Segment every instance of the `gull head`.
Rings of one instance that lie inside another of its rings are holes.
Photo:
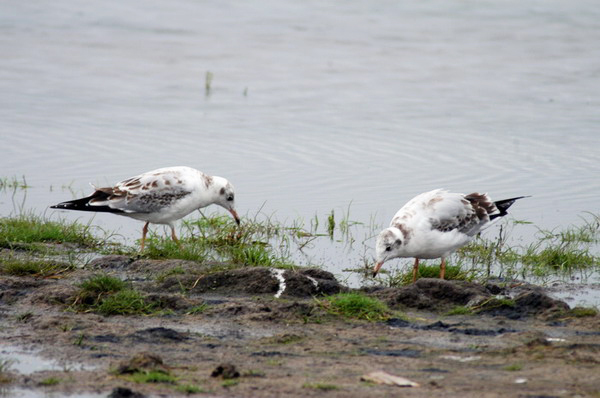
[[[378,236],[376,242],[376,264],[373,273],[373,277],[376,276],[384,262],[390,259],[403,256],[404,244],[404,235],[398,228],[390,227],[381,231]]]
[[[235,191],[233,185],[228,181],[224,178],[220,177],[214,177],[215,188],[217,195],[214,203],[221,206],[230,212],[238,225],[240,224],[240,219],[235,209]]]

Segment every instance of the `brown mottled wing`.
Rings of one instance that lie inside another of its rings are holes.
[[[474,193],[464,196],[457,194],[449,194],[441,201],[437,205],[435,211],[435,216],[430,217],[430,220],[432,228],[444,232],[456,230],[467,235],[472,236],[479,232],[483,226],[490,221],[489,214],[497,211],[496,207],[486,194]]]
[[[159,211],[164,208],[170,206],[175,202],[189,195],[193,188],[187,179],[179,172],[175,170],[166,170],[159,172],[151,172],[142,174],[125,180],[118,183],[113,187],[109,188],[97,188],[97,190],[109,195],[103,199],[99,198],[90,202],[90,206],[107,206],[128,213],[150,213]]]

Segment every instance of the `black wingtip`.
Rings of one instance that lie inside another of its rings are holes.
[[[58,204],[50,206],[51,209],[70,210],[97,212],[122,213],[124,212],[119,209],[115,209],[108,206],[102,206],[90,205],[90,200],[98,197],[105,194],[97,190],[95,193],[87,197],[70,201],[62,202]]]
[[[499,211],[499,213],[498,214],[494,214],[490,216],[490,220],[492,220],[498,217],[502,217],[508,214],[507,210],[514,204],[514,202],[520,199],[531,197],[531,195],[525,195],[527,196],[512,197],[514,198],[505,199],[497,201],[494,202],[494,204]]]

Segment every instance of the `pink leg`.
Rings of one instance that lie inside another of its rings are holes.
[[[172,238],[177,244],[180,248],[181,246],[181,245],[177,237],[175,232],[175,228],[172,226],[171,225]]]
[[[444,279],[445,275],[446,265],[445,259],[446,258],[442,257],[442,261],[440,267],[440,278],[443,279]]]
[[[140,251],[143,252],[145,245],[145,241],[148,229],[149,222],[146,222],[144,226],[142,231],[143,233],[141,243],[141,247]]]
[[[418,272],[419,260],[418,258],[415,258],[415,261],[413,267],[413,283],[416,282]]]

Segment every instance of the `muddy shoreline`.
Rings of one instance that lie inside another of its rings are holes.
[[[330,273],[316,269],[274,271],[266,268],[246,268],[211,271],[214,266],[179,260],[149,260],[118,256],[104,256],[79,269],[53,278],[2,275],[0,279],[0,358],[10,358],[14,352],[30,353],[32,358],[52,360],[54,365],[38,371],[8,369],[2,388],[6,396],[44,396],[49,393],[78,396],[140,396],[285,397],[325,396],[330,397],[445,396],[468,397],[557,397],[598,396],[600,392],[600,316],[576,317],[564,302],[550,298],[542,288],[518,282],[481,284],[421,278],[416,284],[400,288],[372,287],[361,291],[379,299],[396,312],[386,321],[372,322],[348,319],[327,313],[316,297],[347,291]],[[73,308],[79,282],[100,272],[120,277],[144,294],[147,299],[161,304],[162,312],[151,315],[102,315]],[[373,371],[383,371],[418,383],[420,387],[400,387],[361,381],[361,377]],[[148,372],[154,369],[174,376],[172,380],[160,382],[138,382],[131,377],[137,371]],[[447,315],[456,306],[475,310],[465,315]]]

